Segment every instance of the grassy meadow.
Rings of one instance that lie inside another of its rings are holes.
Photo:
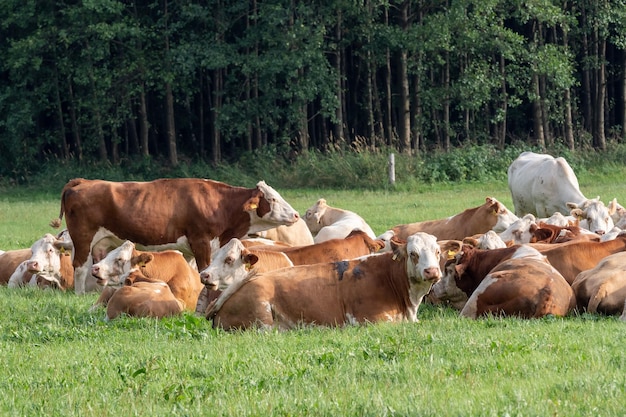
[[[105,323],[103,310],[88,312],[97,295],[76,296],[72,293],[1,287],[0,298],[0,415],[15,416],[133,416],[190,415],[249,416],[281,415],[344,416],[617,416],[626,415],[626,354],[626,324],[613,317],[583,315],[529,321],[493,318],[474,321],[459,318],[454,310],[424,305],[420,306],[419,324],[380,324],[336,329],[305,328],[288,332],[256,332],[229,333],[213,330],[207,320],[189,314],[161,320],[123,318]],[[486,196],[493,196],[513,209],[506,182],[419,185],[410,190],[362,191],[278,189],[301,214],[321,196],[331,205],[351,210],[361,214],[378,234],[397,224],[446,217],[483,203]],[[47,225],[60,211],[57,191],[33,194],[9,194],[0,200],[0,250],[27,247],[46,232],[56,232]],[[584,195],[626,202],[624,171],[590,175],[579,179]]]

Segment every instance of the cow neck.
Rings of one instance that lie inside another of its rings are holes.
[[[455,280],[457,287],[463,291],[469,298],[476,289],[480,283],[492,269],[504,260],[510,258],[520,245],[515,245],[510,247],[497,249],[486,250],[471,248],[472,249],[463,248],[462,251],[472,251],[470,258],[465,264],[464,272],[460,276],[455,274]]]
[[[414,303],[410,300],[409,280],[406,268],[406,257],[400,255],[394,258],[394,252],[390,252],[377,255],[371,255],[365,259],[364,264],[376,271],[381,272],[373,275],[378,279],[384,281],[392,292],[402,314],[405,318],[409,317],[411,308],[414,307]]]
[[[220,191],[222,195],[219,201],[227,201],[232,208],[229,210],[221,210],[218,212],[225,217],[219,219],[213,218],[212,220],[215,224],[217,228],[216,236],[220,238],[220,245],[222,246],[229,242],[232,238],[241,238],[245,236],[250,228],[251,222],[250,214],[243,210],[244,205],[253,195],[257,188],[250,189],[239,187],[231,187]],[[232,225],[232,227],[224,228],[224,225]]]

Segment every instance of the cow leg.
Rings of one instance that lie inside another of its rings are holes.
[[[79,267],[75,267],[74,274],[74,281],[75,293],[78,295],[85,295],[85,284],[88,272],[90,268],[87,264],[85,264]]]

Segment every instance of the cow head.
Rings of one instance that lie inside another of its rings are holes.
[[[46,234],[31,246],[32,256],[26,263],[26,267],[29,273],[37,275],[37,281],[46,280],[60,288],[64,288],[63,279],[61,272],[61,256],[69,255],[69,252],[66,252],[66,248],[71,248],[71,240],[69,241],[60,239],[50,234]]]
[[[312,233],[318,233],[323,226],[322,219],[328,207],[327,203],[325,199],[321,198],[312,206],[306,210],[305,217],[305,222],[307,226]]]
[[[462,242],[464,244],[470,245],[480,249],[493,249],[506,247],[507,245],[503,239],[494,230],[489,230],[488,232],[474,236],[464,238]]]
[[[423,232],[419,232],[407,237],[406,246],[399,246],[397,241],[392,240],[391,245],[394,252],[394,258],[405,255],[406,257],[406,268],[410,284],[419,284],[424,282],[428,282],[429,286],[441,278],[441,271],[439,262],[441,254],[441,250],[438,244],[435,236]]]
[[[252,197],[243,205],[243,210],[249,213],[251,220],[251,225],[248,234],[252,234],[282,225],[291,225],[297,222],[299,218],[298,212],[294,209],[281,197],[279,193],[263,181],[257,182],[257,187]]]
[[[537,228],[536,220],[535,216],[531,214],[528,214],[521,218],[520,218],[511,224],[506,230],[499,234],[499,237],[505,242],[511,242],[514,244],[519,244],[528,243],[531,241],[534,232]]]
[[[232,239],[215,253],[209,266],[200,272],[200,278],[202,283],[210,290],[224,290],[234,282],[244,278],[252,266],[258,261],[258,257],[246,249],[239,239]]]
[[[108,253],[105,258],[93,265],[91,269],[91,273],[97,280],[99,285],[108,285],[117,286],[123,284],[123,275],[128,273],[131,268],[131,259],[135,251],[135,246],[133,242],[129,241],[125,241],[122,245]]]
[[[614,225],[612,216],[615,212],[617,207],[614,205],[605,206],[603,202],[599,198],[587,200],[580,205],[574,203],[568,202],[567,205],[570,210],[570,214],[580,220],[580,227],[587,229],[599,235],[603,235],[613,229]]]
[[[491,228],[497,233],[503,232],[506,229],[519,218],[513,213],[503,204],[494,198],[492,197],[486,197],[486,204],[493,215],[497,217],[496,224]]]
[[[445,264],[442,278],[433,285],[431,293],[433,298],[438,302],[446,303],[459,310],[463,308],[468,299],[467,294],[458,287],[456,283],[457,274],[456,269],[456,260],[454,257],[448,260]]]

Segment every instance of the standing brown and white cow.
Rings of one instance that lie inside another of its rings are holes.
[[[379,321],[416,321],[418,308],[424,296],[441,276],[439,264],[440,248],[434,236],[423,233],[418,233],[409,237],[405,245],[391,241],[392,251],[339,262],[297,266],[249,276],[238,285],[231,285],[220,297],[207,314],[207,319],[213,319],[213,326],[228,329],[248,328],[256,325],[286,329],[302,325],[336,326]]]
[[[100,180],[72,179],[62,190],[60,216],[50,224],[58,228],[65,213],[67,228],[74,243],[73,261],[77,293],[82,288],[88,269],[86,265],[93,237],[102,226],[120,238],[144,245],[157,245],[176,242],[185,237],[191,247],[199,269],[205,268],[210,263],[211,239],[218,237],[222,245],[234,237],[241,238],[247,234],[282,225],[294,224],[300,216],[277,192],[262,181],[254,188],[235,187],[224,183],[210,180],[185,178],[187,179],[161,179],[149,182],[112,182]]]

